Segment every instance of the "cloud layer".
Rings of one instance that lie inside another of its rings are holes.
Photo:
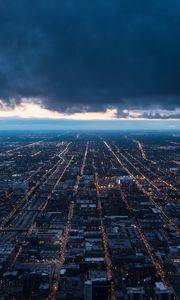
[[[48,109],[70,113],[82,111],[102,111],[109,107],[121,109],[147,109],[151,107],[160,107],[171,110],[178,108],[180,96],[180,2],[176,0],[95,0],[50,0],[0,0],[0,97],[7,106],[12,107],[21,102],[22,98],[30,98],[38,102],[40,101],[42,106]]]

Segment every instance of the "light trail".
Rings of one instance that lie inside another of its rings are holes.
[[[42,208],[40,209],[41,211],[45,210],[46,207],[53,194],[59,183],[64,175],[66,171],[69,167],[74,157],[75,156],[71,156],[71,157],[68,163],[59,177],[56,181],[50,193],[49,193],[46,201]]]
[[[24,180],[27,181],[31,180],[33,176],[35,176],[44,166],[45,168],[45,164],[43,164],[40,166],[34,171],[33,172],[30,176],[29,174],[29,177],[28,177]],[[64,150],[58,155],[60,159],[61,157],[62,161],[63,162],[64,162],[64,158],[62,157],[63,153],[64,155],[66,151],[67,153],[68,148],[71,143],[72,142],[69,142]],[[13,194],[13,192],[9,192],[6,196],[6,199],[9,199]],[[50,160],[47,161],[50,162]],[[38,151],[41,152],[43,151]]]
[[[14,226],[16,227],[1,227],[0,230],[1,231],[17,232],[20,231],[26,231],[30,234],[36,226],[36,221],[38,214],[44,210],[49,202],[54,191],[58,184],[62,178],[65,172],[69,166],[72,161],[73,157],[71,157],[71,158],[67,165],[64,169],[60,176],[58,178],[53,186],[53,187],[46,200],[46,201],[41,209],[31,210],[23,210],[22,208],[23,213],[27,213],[24,215],[24,214],[18,219],[17,220]],[[30,221],[28,215],[29,214],[32,212],[34,212],[35,213],[31,215],[33,216],[30,216]],[[53,176],[54,172],[58,172],[56,168],[55,170],[51,175],[50,173],[50,177]],[[34,206],[34,203],[30,204]],[[12,235],[8,237],[11,238],[12,236]],[[32,225],[28,225],[31,224],[32,222]],[[7,230],[5,229],[7,228]],[[19,226],[21,227],[18,227]]]
[[[172,162],[178,165],[180,165],[180,162],[175,160],[172,160]]]
[[[158,258],[155,254],[153,249],[152,248],[149,244],[147,239],[141,226],[139,223],[137,218],[130,206],[124,194],[120,188],[121,196],[121,197],[125,204],[127,208],[135,219],[136,223],[137,229],[146,249],[148,254],[150,257],[152,262],[155,267],[157,272],[161,278],[161,279],[165,286],[168,286],[169,284],[168,280],[167,280],[165,271]],[[110,151],[116,158],[119,163],[127,172],[130,176],[134,177],[129,171],[126,167],[125,168],[120,160],[109,145],[103,139],[103,141],[106,146]]]
[[[40,185],[48,178],[52,177],[54,173],[55,173],[59,166],[62,162],[62,159],[59,159],[54,166],[47,171],[43,175],[36,183],[33,187],[30,188],[26,194],[18,203],[12,210],[4,219],[1,224],[0,229],[7,225],[7,224],[17,212],[24,203],[28,201],[31,196],[32,198],[32,196]]]
[[[136,161],[141,165],[143,166],[143,168],[150,172],[150,173],[156,177],[158,181],[159,181],[163,184],[164,184],[171,189],[175,191],[178,191],[178,189],[174,187],[174,186],[163,179],[149,168],[146,166],[136,157],[127,152],[125,153],[132,158],[132,159]]]
[[[145,176],[140,170],[140,169],[135,166],[134,165],[125,155],[121,153],[120,155],[129,163],[127,164],[130,164],[136,171],[137,172],[141,175],[142,179],[146,181],[153,187],[157,190],[157,192],[161,193],[161,194],[164,198],[166,201],[168,197],[169,201],[171,199],[173,201],[177,201],[179,202],[180,200],[178,198],[174,198],[174,199],[170,197],[171,196],[166,194],[158,188],[147,176],[147,175]]]
[[[25,224],[21,224],[23,227],[15,228],[9,227],[11,228],[0,228],[0,231],[19,232],[27,231],[29,235],[30,234],[31,234],[33,230],[34,230],[36,226],[36,222],[35,220],[40,212],[44,211],[52,196],[57,186],[64,175],[66,171],[72,162],[72,161],[74,157],[73,154],[70,159],[60,175],[55,182],[51,191],[48,195],[47,199],[42,208],[40,209],[36,209],[37,214],[36,215],[34,220],[33,221],[32,225],[29,227],[24,227],[24,225]],[[57,168],[56,167],[54,171],[51,175],[50,173],[50,178],[57,170]],[[26,210],[24,211],[27,212],[27,211],[30,213],[31,210]],[[23,216],[21,216],[22,220],[24,220]],[[69,219],[69,214],[68,216],[68,221]],[[17,256],[16,259],[18,256],[17,254]],[[32,211],[34,211],[33,209]],[[19,253],[20,255],[20,252]]]
[[[84,156],[83,163],[80,171],[80,175],[83,176],[83,174],[84,170],[87,157],[89,143],[88,141],[87,143]]]
[[[131,178],[135,181],[137,186],[143,193],[143,194],[147,196],[152,204],[157,208],[158,208],[161,213],[162,217],[164,218],[166,222],[172,225],[177,231],[178,233],[178,228],[177,226],[171,218],[169,218],[169,217],[163,209],[162,206],[158,205],[154,200],[150,193],[145,190],[142,185],[137,179],[129,170],[118,157],[107,142],[103,140],[103,141],[106,146],[116,159],[117,161],[124,169]]]
[[[39,155],[42,151],[40,151],[42,150],[38,151],[31,155],[31,157],[35,157]]]
[[[69,239],[69,233],[71,228],[71,224],[73,216],[74,211],[75,203],[74,201],[69,199],[70,201],[69,210],[67,218],[67,222],[64,230],[63,235],[61,242],[61,247],[59,255],[59,258],[56,259],[54,275],[54,279],[55,281],[52,287],[52,289],[51,294],[50,294],[48,299],[54,300],[56,298],[56,294],[59,286],[59,283],[60,271],[64,263],[65,259],[65,253]],[[73,188],[72,193],[73,191],[72,196],[69,197],[72,198],[73,200],[78,190],[79,182],[81,178],[84,174],[84,170],[86,163],[88,152],[88,148],[89,142],[87,142],[83,159],[82,166],[80,172],[80,176],[77,176],[76,182]]]
[[[139,143],[141,142],[137,140],[133,140],[138,146],[139,149],[142,157],[144,160],[147,160],[147,158],[145,154],[144,150],[141,143]]]
[[[40,144],[40,143],[45,141],[45,139],[35,142],[20,146],[16,148],[6,151],[6,154],[10,154],[9,153],[17,151],[28,147],[31,147],[35,145]]]
[[[132,162],[124,155],[121,153],[120,155],[133,167],[136,171],[137,172],[141,175],[141,177],[145,180],[159,192],[160,192],[160,189],[146,176],[142,173],[138,167],[134,166]]]
[[[35,170],[29,177],[27,177],[25,181],[30,181],[28,180],[32,179],[32,177],[36,175],[45,165],[44,164],[42,165]]]
[[[115,284],[113,276],[113,269],[110,252],[109,249],[109,245],[108,236],[105,229],[103,217],[103,210],[100,196],[99,189],[98,176],[97,174],[95,164],[93,159],[92,165],[93,165],[95,181],[96,193],[98,208],[99,215],[100,221],[100,227],[102,238],[103,245],[104,251],[104,255],[106,267],[107,277],[110,282],[111,286],[111,300],[116,300],[116,291]]]
[[[124,192],[120,188],[121,197],[127,208],[130,212],[132,216],[136,223],[136,227],[140,236],[141,240],[142,240],[146,250],[156,270],[162,281],[165,286],[169,286],[169,282],[167,279],[166,273],[163,266],[159,260],[159,259],[155,254],[153,249],[150,245],[146,237],[142,227],[139,223],[137,218],[134,212],[131,208],[126,197],[125,196]]]

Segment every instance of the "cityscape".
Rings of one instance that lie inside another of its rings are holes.
[[[180,138],[179,131],[160,132],[142,131],[72,131],[62,130],[57,132],[52,131],[12,132],[5,131],[0,134],[0,294],[1,300],[16,299],[108,300],[165,300],[180,299],[180,199],[179,195],[180,181]]]
[[[180,1],[176,0],[23,0],[0,0],[0,300],[180,300]]]

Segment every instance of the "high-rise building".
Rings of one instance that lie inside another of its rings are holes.
[[[110,289],[110,285],[108,281],[103,279],[97,278],[99,279],[92,280],[88,280],[85,282],[84,293],[84,299],[87,300],[108,300],[109,298]]]
[[[155,286],[156,284],[154,291],[155,289],[155,299],[160,300],[173,300],[175,299],[174,292],[173,288],[171,287],[165,287],[163,283],[161,282],[156,282]]]
[[[145,295],[145,292],[143,287],[129,287],[128,289],[127,287],[127,292],[128,300],[143,300]]]

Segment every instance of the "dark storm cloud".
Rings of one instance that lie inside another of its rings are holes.
[[[170,119],[180,119],[180,113],[163,113],[165,114],[156,112],[155,113],[149,112],[144,112],[146,113],[142,113],[140,117],[140,118],[151,119],[165,119],[163,120]]]
[[[125,110],[123,111],[119,111],[117,109],[117,111],[116,117],[119,118],[129,119],[127,118],[136,119],[144,119],[155,120],[153,119],[160,120],[165,120],[169,119],[173,120],[180,119],[180,112],[178,111],[172,111],[174,110],[167,111],[167,109],[164,113],[164,111],[159,111],[153,110],[155,111],[150,111],[142,112],[138,111],[138,116],[137,114],[137,110],[136,113],[132,111]]]
[[[1,0],[0,5],[0,98],[9,106],[19,103],[22,97],[41,98],[44,106],[53,110],[58,110],[68,112],[85,111],[99,111],[107,107],[134,108],[146,108],[150,105],[155,105],[170,109],[178,108],[180,92],[180,2],[176,0],[80,0]]]

